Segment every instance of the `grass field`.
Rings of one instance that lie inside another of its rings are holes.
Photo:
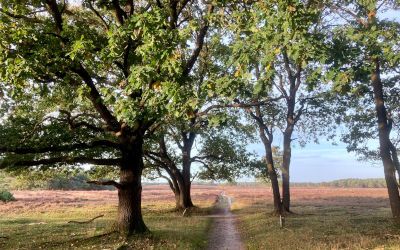
[[[211,224],[211,219],[207,216],[217,195],[222,191],[233,198],[233,211],[237,216],[239,229],[243,240],[248,249],[400,249],[400,226],[394,223],[391,217],[385,189],[351,188],[292,188],[293,211],[297,214],[287,216],[285,228],[280,229],[278,218],[270,215],[271,207],[271,191],[264,187],[206,186],[193,186],[193,201],[200,207],[194,211],[191,217],[184,217],[173,211],[174,203],[171,191],[165,186],[145,186],[143,193],[143,214],[151,233],[144,236],[125,239],[114,233],[109,234],[116,214],[117,195],[115,191],[14,191],[17,201],[0,205],[0,236],[9,237],[0,239],[0,249],[204,249],[207,245],[207,237]],[[84,221],[99,215],[105,216],[86,224],[67,223],[71,220]]]
[[[266,188],[249,188],[243,189],[233,187],[227,190],[228,194],[236,198],[233,208],[234,213],[238,215],[239,221],[238,226],[244,242],[248,249],[400,249],[400,225],[395,223],[391,217],[387,196],[386,189],[352,188],[294,188],[292,192],[292,207],[295,214],[286,216],[284,229],[280,228],[279,219],[269,213],[272,209],[271,198],[271,191]]]
[[[143,209],[144,219],[151,232],[144,236],[125,239],[112,232],[112,226],[116,213],[117,196],[115,191],[21,191],[14,192],[18,201],[0,205],[0,236],[8,237],[0,239],[0,249],[126,249],[204,249],[207,243],[207,235],[210,224],[210,218],[206,217],[218,191],[208,187],[204,189],[200,187],[194,187],[194,197],[198,202],[199,207],[193,211],[191,217],[182,217],[182,214],[174,211],[173,198],[169,189],[164,186],[150,186],[144,188],[144,195]],[[71,220],[84,221],[99,215],[105,216],[85,224],[67,223]]]

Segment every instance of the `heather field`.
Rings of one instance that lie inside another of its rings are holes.
[[[174,211],[174,196],[167,185],[147,185],[143,191],[143,214],[151,232],[144,236],[137,236],[127,239],[121,238],[111,230],[117,207],[117,191],[14,191],[17,201],[0,204],[0,249],[203,249],[207,248],[209,233],[212,229],[212,207],[218,195],[222,193],[231,198],[232,209],[244,248],[251,249],[400,249],[400,228],[391,218],[386,190],[381,188],[292,188],[293,214],[286,217],[284,227],[280,229],[279,218],[270,214],[272,207],[272,195],[269,187],[255,186],[214,186],[194,185],[193,190],[193,200],[198,207],[192,211],[190,217],[183,217],[181,213]],[[105,215],[91,222],[82,224],[68,222],[72,220],[82,222],[100,215]]]

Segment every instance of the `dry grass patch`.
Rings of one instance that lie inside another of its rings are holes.
[[[400,225],[394,222],[390,215],[390,210],[386,203],[386,194],[382,190],[368,189],[361,190],[358,196],[356,190],[335,190],[324,189],[319,197],[317,189],[302,190],[301,197],[306,199],[300,200],[294,197],[293,210],[296,214],[285,217],[285,228],[281,229],[279,223],[279,218],[270,214],[272,210],[271,200],[260,195],[257,199],[250,199],[245,195],[241,194],[239,190],[231,191],[231,195],[236,196],[236,201],[233,206],[233,210],[239,217],[239,229],[248,249],[400,249]],[[267,195],[269,190],[265,187],[264,191]],[[368,192],[371,192],[371,197],[368,197]]]
[[[208,230],[210,225],[210,218],[206,217],[215,198],[212,194],[215,190],[210,188],[211,195],[206,196],[207,190],[203,188],[194,188],[194,203],[199,206],[193,210],[190,217],[182,217],[182,212],[174,211],[174,199],[171,191],[165,187],[160,188],[154,187],[144,187],[143,213],[145,222],[152,232],[142,236],[134,236],[126,239],[113,232],[112,227],[116,217],[117,205],[116,192],[108,191],[40,191],[36,193],[31,191],[20,191],[16,192],[17,201],[12,203],[0,204],[0,249],[204,249],[207,243]],[[105,215],[87,224],[68,223],[68,221],[85,221],[99,215]]]

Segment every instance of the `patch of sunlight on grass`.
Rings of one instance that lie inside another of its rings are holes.
[[[384,208],[376,209],[333,206],[320,207],[306,206],[297,206],[292,209],[296,214],[286,216],[285,221],[285,228],[281,229],[279,225],[279,218],[270,214],[269,211],[272,211],[272,206],[265,204],[253,204],[239,203],[234,206],[233,211],[238,215],[239,223],[239,228],[244,242],[248,249],[400,249],[400,225],[395,223],[390,216],[389,208]]]
[[[112,231],[112,226],[116,217],[116,206],[87,206],[76,208],[67,208],[53,209],[47,212],[25,212],[21,214],[0,214],[0,235],[8,238],[0,238],[0,249],[115,249],[121,247],[137,249],[202,249],[206,247],[208,231],[210,224],[210,218],[201,216],[208,213],[209,209],[203,204],[193,210],[190,217],[182,217],[182,213],[174,211],[174,204],[166,202],[148,203],[143,204],[144,221],[152,232],[142,236],[133,236],[127,239],[120,237],[117,233],[106,234]],[[84,221],[102,214],[105,216],[86,224],[67,223],[71,220]]]

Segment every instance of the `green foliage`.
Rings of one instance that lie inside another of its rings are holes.
[[[388,113],[387,119],[395,125],[399,120],[399,99],[398,94],[400,89],[399,80],[400,51],[398,45],[400,41],[400,24],[398,20],[383,17],[388,10],[393,10],[399,8],[399,3],[395,1],[338,1],[333,3],[341,7],[333,12],[342,17],[348,17],[340,20],[344,23],[332,30],[332,49],[328,67],[325,76],[325,80],[333,82],[333,92],[341,96],[332,104],[339,108],[346,107],[345,112],[336,112],[336,121],[346,128],[341,139],[348,145],[347,149],[358,154],[361,159],[375,160],[379,158],[377,145],[378,131],[376,127],[377,122],[376,117],[375,103],[371,81],[371,73],[376,66],[375,60],[379,61],[380,75],[383,86],[383,93],[385,105]],[[391,126],[390,138],[394,145],[398,145],[399,137],[398,126]],[[353,12],[351,16],[346,15]]]
[[[270,179],[268,171],[266,165],[266,160],[264,156],[261,160],[253,161],[249,166],[249,168],[251,175],[255,177],[257,182],[268,183],[270,182]],[[282,163],[282,152],[279,147],[273,147],[272,150],[273,158],[274,162],[274,166],[276,170],[278,176],[281,171]]]
[[[15,199],[12,193],[7,190],[0,190],[0,201],[7,202],[12,201],[16,200]]]
[[[198,176],[201,180],[226,180],[233,183],[237,177],[243,176],[248,174],[248,169],[254,160],[255,156],[247,150],[245,142],[251,141],[251,137],[241,136],[239,135],[238,131],[227,133],[228,132],[223,133],[212,130],[201,138],[201,144],[202,146],[198,153],[198,159],[197,161],[201,169]]]
[[[111,187],[103,186],[92,184],[88,184],[87,181],[92,180],[99,180],[106,179],[111,176],[93,170],[91,171],[85,171],[82,169],[71,169],[59,168],[53,169],[51,168],[44,171],[42,170],[18,171],[14,171],[3,174],[7,180],[7,184],[8,188],[15,190],[65,190],[97,190],[114,189]]]
[[[117,127],[129,127],[129,136],[136,133],[142,136],[151,125],[167,116],[189,118],[188,106],[194,108],[196,101],[196,93],[190,84],[193,79],[192,70],[198,70],[197,57],[207,36],[207,31],[212,29],[212,8],[197,1],[191,1],[176,7],[179,13],[173,13],[167,4],[159,6],[153,1],[139,2],[133,1],[132,12],[119,15],[115,13],[115,6],[102,1],[82,1],[77,4],[56,2],[58,10],[53,10],[43,1],[27,1],[1,0],[0,5],[0,76],[1,96],[0,113],[1,117],[0,142],[7,142],[7,147],[13,149],[21,147],[33,149],[71,145],[78,143],[102,140],[119,143]],[[66,166],[64,159],[96,159],[121,157],[119,148],[102,146],[67,150],[50,150],[46,152],[17,154],[6,152],[0,153],[2,167],[21,167],[15,162],[34,162],[40,159],[61,159],[55,166]],[[121,12],[125,11],[125,1],[121,1]]]

